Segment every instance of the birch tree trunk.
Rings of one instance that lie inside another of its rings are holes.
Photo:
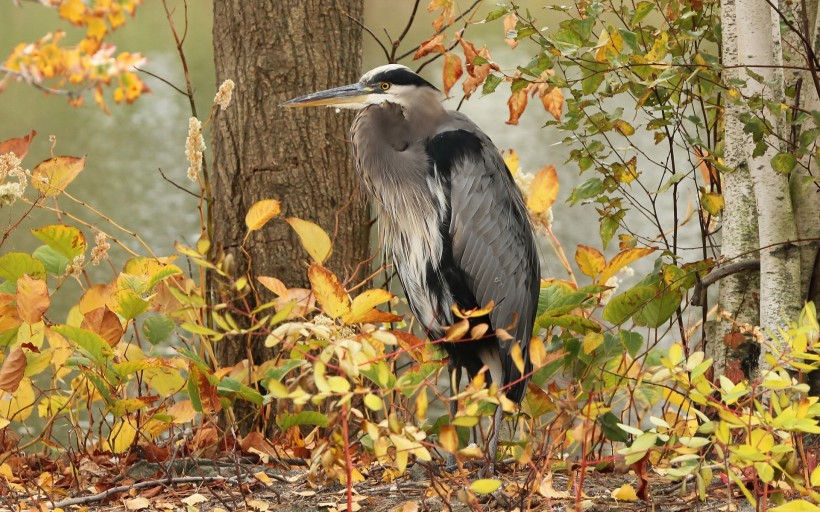
[[[750,139],[744,146],[745,159],[751,175],[756,204],[760,253],[760,323],[764,333],[769,332],[774,336],[766,336],[766,341],[779,351],[777,328],[784,326],[786,319],[796,318],[801,306],[800,287],[800,256],[798,247],[794,242],[797,238],[797,230],[787,177],[772,168],[771,161],[779,152],[780,144],[776,137],[770,137],[763,155],[754,154],[755,146]],[[766,2],[759,0],[737,0],[735,15],[737,26],[737,48],[738,64],[752,70],[759,78],[748,76],[739,91],[744,99],[761,98],[765,106],[755,112],[772,130],[778,130],[782,124],[765,104],[769,102],[783,103],[782,88],[782,54],[779,16]],[[762,372],[766,368],[764,348],[760,356],[758,370]]]
[[[724,163],[735,172],[722,174],[722,189],[725,205],[722,215],[722,232],[721,253],[725,261],[735,261],[754,258],[754,253],[758,247],[758,229],[755,202],[751,175],[745,161],[744,149],[749,139],[743,132],[743,125],[740,120],[741,108],[739,104],[729,101],[726,106]],[[720,282],[719,295],[719,307],[737,322],[750,325],[759,325],[759,306],[757,295],[760,281],[757,273],[736,273],[725,278]],[[730,82],[740,77],[737,40],[736,0],[724,0],[721,4],[722,46],[725,81]],[[743,336],[734,324],[725,318],[717,321],[715,337],[707,347],[712,358],[716,375],[726,375],[728,368],[737,371],[742,364],[739,359],[727,351],[727,344],[730,340],[730,335]],[[748,349],[754,341],[746,336],[744,346]]]

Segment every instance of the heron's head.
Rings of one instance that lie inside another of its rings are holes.
[[[405,66],[397,64],[391,64],[378,67],[364,74],[359,82],[323,91],[313,93],[286,101],[281,106],[294,107],[324,106],[353,109],[361,109],[371,105],[378,105],[386,102],[400,105],[404,107],[411,107],[419,101],[426,101],[431,95],[437,97],[441,94],[435,87],[420,76]]]

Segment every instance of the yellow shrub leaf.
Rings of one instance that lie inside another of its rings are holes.
[[[605,258],[601,252],[594,248],[582,245],[579,245],[576,250],[575,259],[582,273],[593,279],[597,277],[604,269],[606,265],[606,261]]]
[[[519,171],[520,160],[518,156],[514,149],[507,150],[503,150],[501,151],[505,164],[510,172],[514,177]]]
[[[450,453],[455,453],[458,449],[458,437],[455,426],[451,425],[443,425],[440,430],[439,435],[439,443],[444,450]]]
[[[541,168],[536,174],[530,188],[530,193],[527,202],[527,207],[532,211],[536,213],[542,213],[547,211],[556,200],[559,190],[559,186],[557,174],[555,167],[550,164]]]
[[[26,274],[21,277],[17,280],[17,313],[22,321],[31,324],[39,322],[50,305],[50,299],[46,282],[41,279],[35,279]]]
[[[590,332],[584,336],[583,343],[583,350],[585,355],[588,355],[594,351],[598,347],[603,343],[604,339],[603,334],[594,332]]]
[[[638,499],[637,495],[633,487],[629,484],[624,484],[619,488],[611,492],[611,496],[615,499],[621,501],[637,501]]]
[[[601,273],[598,282],[605,283],[621,269],[633,262],[649,254],[653,253],[656,249],[652,248],[634,248],[622,251],[610,261]]]
[[[137,431],[131,424],[129,418],[122,418],[113,425],[107,441],[109,450],[115,454],[126,452],[133,444],[136,437]]]
[[[344,316],[343,320],[347,323],[359,323],[377,306],[385,303],[389,301],[393,298],[393,294],[383,289],[371,289],[360,294],[353,299],[350,312]]]
[[[263,286],[275,294],[280,297],[287,296],[288,290],[284,283],[278,279],[272,277],[262,276],[258,276],[257,279]]]
[[[335,319],[350,312],[350,299],[336,276],[331,272],[317,263],[312,263],[308,270],[308,277],[311,284],[311,288],[315,296],[323,311],[330,317]]]
[[[65,156],[51,158],[38,164],[32,172],[32,184],[35,189],[47,196],[55,196],[60,194],[76,177],[84,169],[85,158]]]
[[[315,262],[321,264],[330,256],[332,245],[330,238],[327,234],[321,227],[314,223],[293,217],[290,217],[285,219],[297,233],[301,241],[304,248]]]
[[[24,378],[20,382],[18,387],[14,393],[7,392],[0,394],[0,416],[4,418],[18,422],[24,422],[28,419],[35,407],[33,407],[36,400],[35,393],[30,379]]]
[[[525,364],[521,347],[520,343],[516,341],[513,345],[510,353],[512,360],[519,372],[523,374],[525,370]]]
[[[546,363],[546,349],[542,339],[538,337],[532,337],[529,346],[529,352],[530,360],[536,370]]]
[[[502,483],[500,480],[492,479],[480,479],[473,482],[470,486],[470,490],[477,494],[490,494],[494,492],[499,489]]]
[[[271,219],[280,213],[281,209],[281,205],[279,201],[271,199],[266,199],[257,202],[251,206],[245,217],[245,224],[249,231],[254,231],[260,229]]]

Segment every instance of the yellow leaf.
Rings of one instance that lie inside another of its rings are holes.
[[[492,479],[480,479],[475,481],[470,485],[470,489],[477,494],[490,494],[494,492],[499,489],[502,483],[500,480]]]
[[[364,398],[364,404],[370,409],[374,411],[381,411],[383,408],[383,402],[381,398],[374,394],[368,393]]]
[[[258,276],[257,279],[263,286],[275,294],[280,297],[287,296],[288,292],[287,288],[281,280],[272,277],[262,276]]]
[[[315,262],[321,264],[330,256],[332,245],[330,238],[327,234],[321,227],[314,223],[293,217],[290,217],[285,219],[297,233],[301,241],[304,248]]]
[[[311,284],[311,288],[315,296],[323,311],[330,317],[335,319],[350,312],[350,302],[349,297],[336,276],[331,272],[317,263],[312,263],[308,270],[308,277]]]
[[[514,177],[519,171],[519,158],[517,154],[514,149],[510,149],[501,152],[505,163],[510,172]]]
[[[36,399],[34,390],[30,379],[25,378],[21,380],[17,389],[14,393],[5,392],[0,394],[0,416],[7,419],[17,422],[24,422],[32,413]]]
[[[55,196],[60,194],[76,177],[84,169],[85,158],[72,157],[68,156],[52,157],[38,164],[32,172],[32,184],[35,189],[47,196]]]
[[[393,298],[393,294],[383,289],[371,289],[360,294],[353,299],[350,312],[343,317],[344,322],[350,324],[362,322],[371,311],[377,306],[385,303],[389,301]]]
[[[26,274],[21,277],[17,281],[17,311],[21,321],[31,324],[39,322],[50,305],[50,299],[46,282],[41,279],[35,279]]]
[[[649,254],[653,253],[656,249],[652,248],[634,248],[625,250],[616,255],[604,269],[601,273],[597,281],[601,283],[605,283],[621,269],[633,262]]]
[[[449,341],[456,341],[461,340],[464,336],[469,330],[470,326],[469,322],[466,318],[448,327],[446,332],[444,338]]]
[[[637,501],[638,499],[637,495],[633,487],[629,484],[624,484],[619,488],[611,492],[611,496],[615,499],[621,501]]]
[[[415,401],[416,411],[416,417],[420,423],[424,423],[426,418],[426,414],[428,407],[428,399],[426,391],[426,388],[422,387]]]
[[[586,334],[583,340],[583,350],[585,355],[589,355],[598,347],[602,344],[604,340],[604,336],[600,333],[591,332]]]
[[[546,349],[542,339],[536,336],[531,338],[529,349],[529,353],[530,359],[535,369],[542,367],[546,362]]]
[[[605,258],[601,252],[594,248],[582,245],[578,245],[576,250],[575,259],[582,273],[593,279],[597,277],[603,270],[605,268],[606,262]]]
[[[701,204],[706,211],[713,216],[718,214],[724,207],[725,202],[722,194],[716,193],[710,193],[704,191],[701,195]]]
[[[547,211],[556,200],[559,190],[559,186],[557,174],[555,167],[551,165],[547,165],[539,170],[536,174],[530,188],[530,193],[527,202],[527,207],[535,213],[542,213]]]
[[[524,361],[521,347],[520,343],[516,341],[512,347],[511,352],[511,357],[515,365],[519,372],[523,374],[525,370],[525,365]]]
[[[271,199],[266,199],[257,202],[251,206],[245,217],[245,223],[249,231],[254,231],[262,228],[270,219],[279,214],[281,210],[281,206],[279,201]]]
[[[451,425],[443,425],[440,430],[438,439],[441,446],[444,450],[450,453],[455,453],[458,449],[458,437],[455,426]]]

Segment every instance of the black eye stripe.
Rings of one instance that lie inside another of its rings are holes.
[[[393,85],[406,85],[436,88],[431,84],[418,75],[406,69],[399,68],[381,72],[372,77],[372,81],[376,83],[386,82]]]

